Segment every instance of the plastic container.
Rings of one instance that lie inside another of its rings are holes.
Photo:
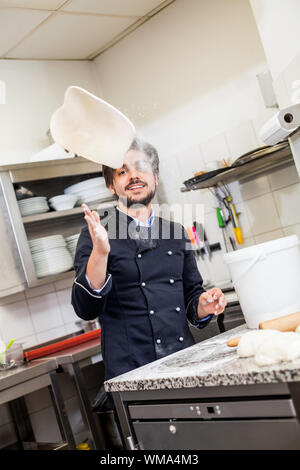
[[[0,360],[1,366],[2,369],[6,369],[22,365],[24,364],[24,358],[23,343],[15,343],[7,349],[1,356]]]
[[[228,266],[234,287],[238,296],[246,323],[249,328],[258,328],[260,322],[269,320],[300,311],[300,259],[299,238],[294,235],[225,254],[224,261]]]

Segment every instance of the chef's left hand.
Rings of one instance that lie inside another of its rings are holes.
[[[198,304],[198,315],[200,319],[210,314],[218,315],[223,312],[226,306],[227,302],[225,297],[221,289],[215,287],[201,294]]]

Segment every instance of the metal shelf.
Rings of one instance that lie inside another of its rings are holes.
[[[51,276],[47,276],[43,278],[40,278],[35,281],[31,283],[30,287],[36,287],[47,284],[55,282],[61,280],[69,278],[75,278],[75,271],[73,268],[72,270],[58,274],[53,275]]]
[[[82,207],[77,207],[72,209],[61,211],[54,211],[43,213],[22,217],[22,221],[24,224],[28,224],[43,221],[60,218],[77,215],[83,213]],[[117,205],[117,200],[112,200],[114,201],[109,201],[101,203],[92,204],[88,207],[92,210],[97,210],[113,208]]]
[[[252,160],[239,166],[229,168],[228,171],[225,171],[213,177],[190,186],[181,188],[181,192],[187,192],[195,190],[205,189],[231,183],[237,181],[254,178],[261,174],[277,168],[280,168],[294,164],[294,159],[288,144],[280,149]]]
[[[4,279],[0,287],[0,298],[27,289],[69,278],[71,280],[75,278],[75,271],[72,269],[66,272],[42,278],[37,278],[36,272],[29,245],[27,240],[54,235],[60,233],[65,237],[79,232],[84,224],[82,207],[78,207],[65,211],[54,211],[22,217],[19,208],[14,185],[19,183],[38,195],[43,195],[48,198],[58,194],[63,194],[65,187],[99,175],[102,167],[81,157],[43,162],[34,162],[14,165],[0,166],[0,212],[1,216],[0,220],[5,229],[1,234],[1,243],[0,258],[2,265],[6,266]],[[99,210],[101,218],[106,211],[110,212],[117,204],[117,200],[111,199],[100,203],[89,204],[90,209]]]

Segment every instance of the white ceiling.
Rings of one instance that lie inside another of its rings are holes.
[[[0,0],[0,59],[83,60],[92,59],[117,42],[175,0]]]

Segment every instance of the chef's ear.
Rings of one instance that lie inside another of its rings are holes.
[[[113,185],[109,185],[108,188],[113,194],[116,194],[114,189]]]
[[[159,175],[157,174],[154,175],[155,179],[155,184],[157,187],[159,180]]]

